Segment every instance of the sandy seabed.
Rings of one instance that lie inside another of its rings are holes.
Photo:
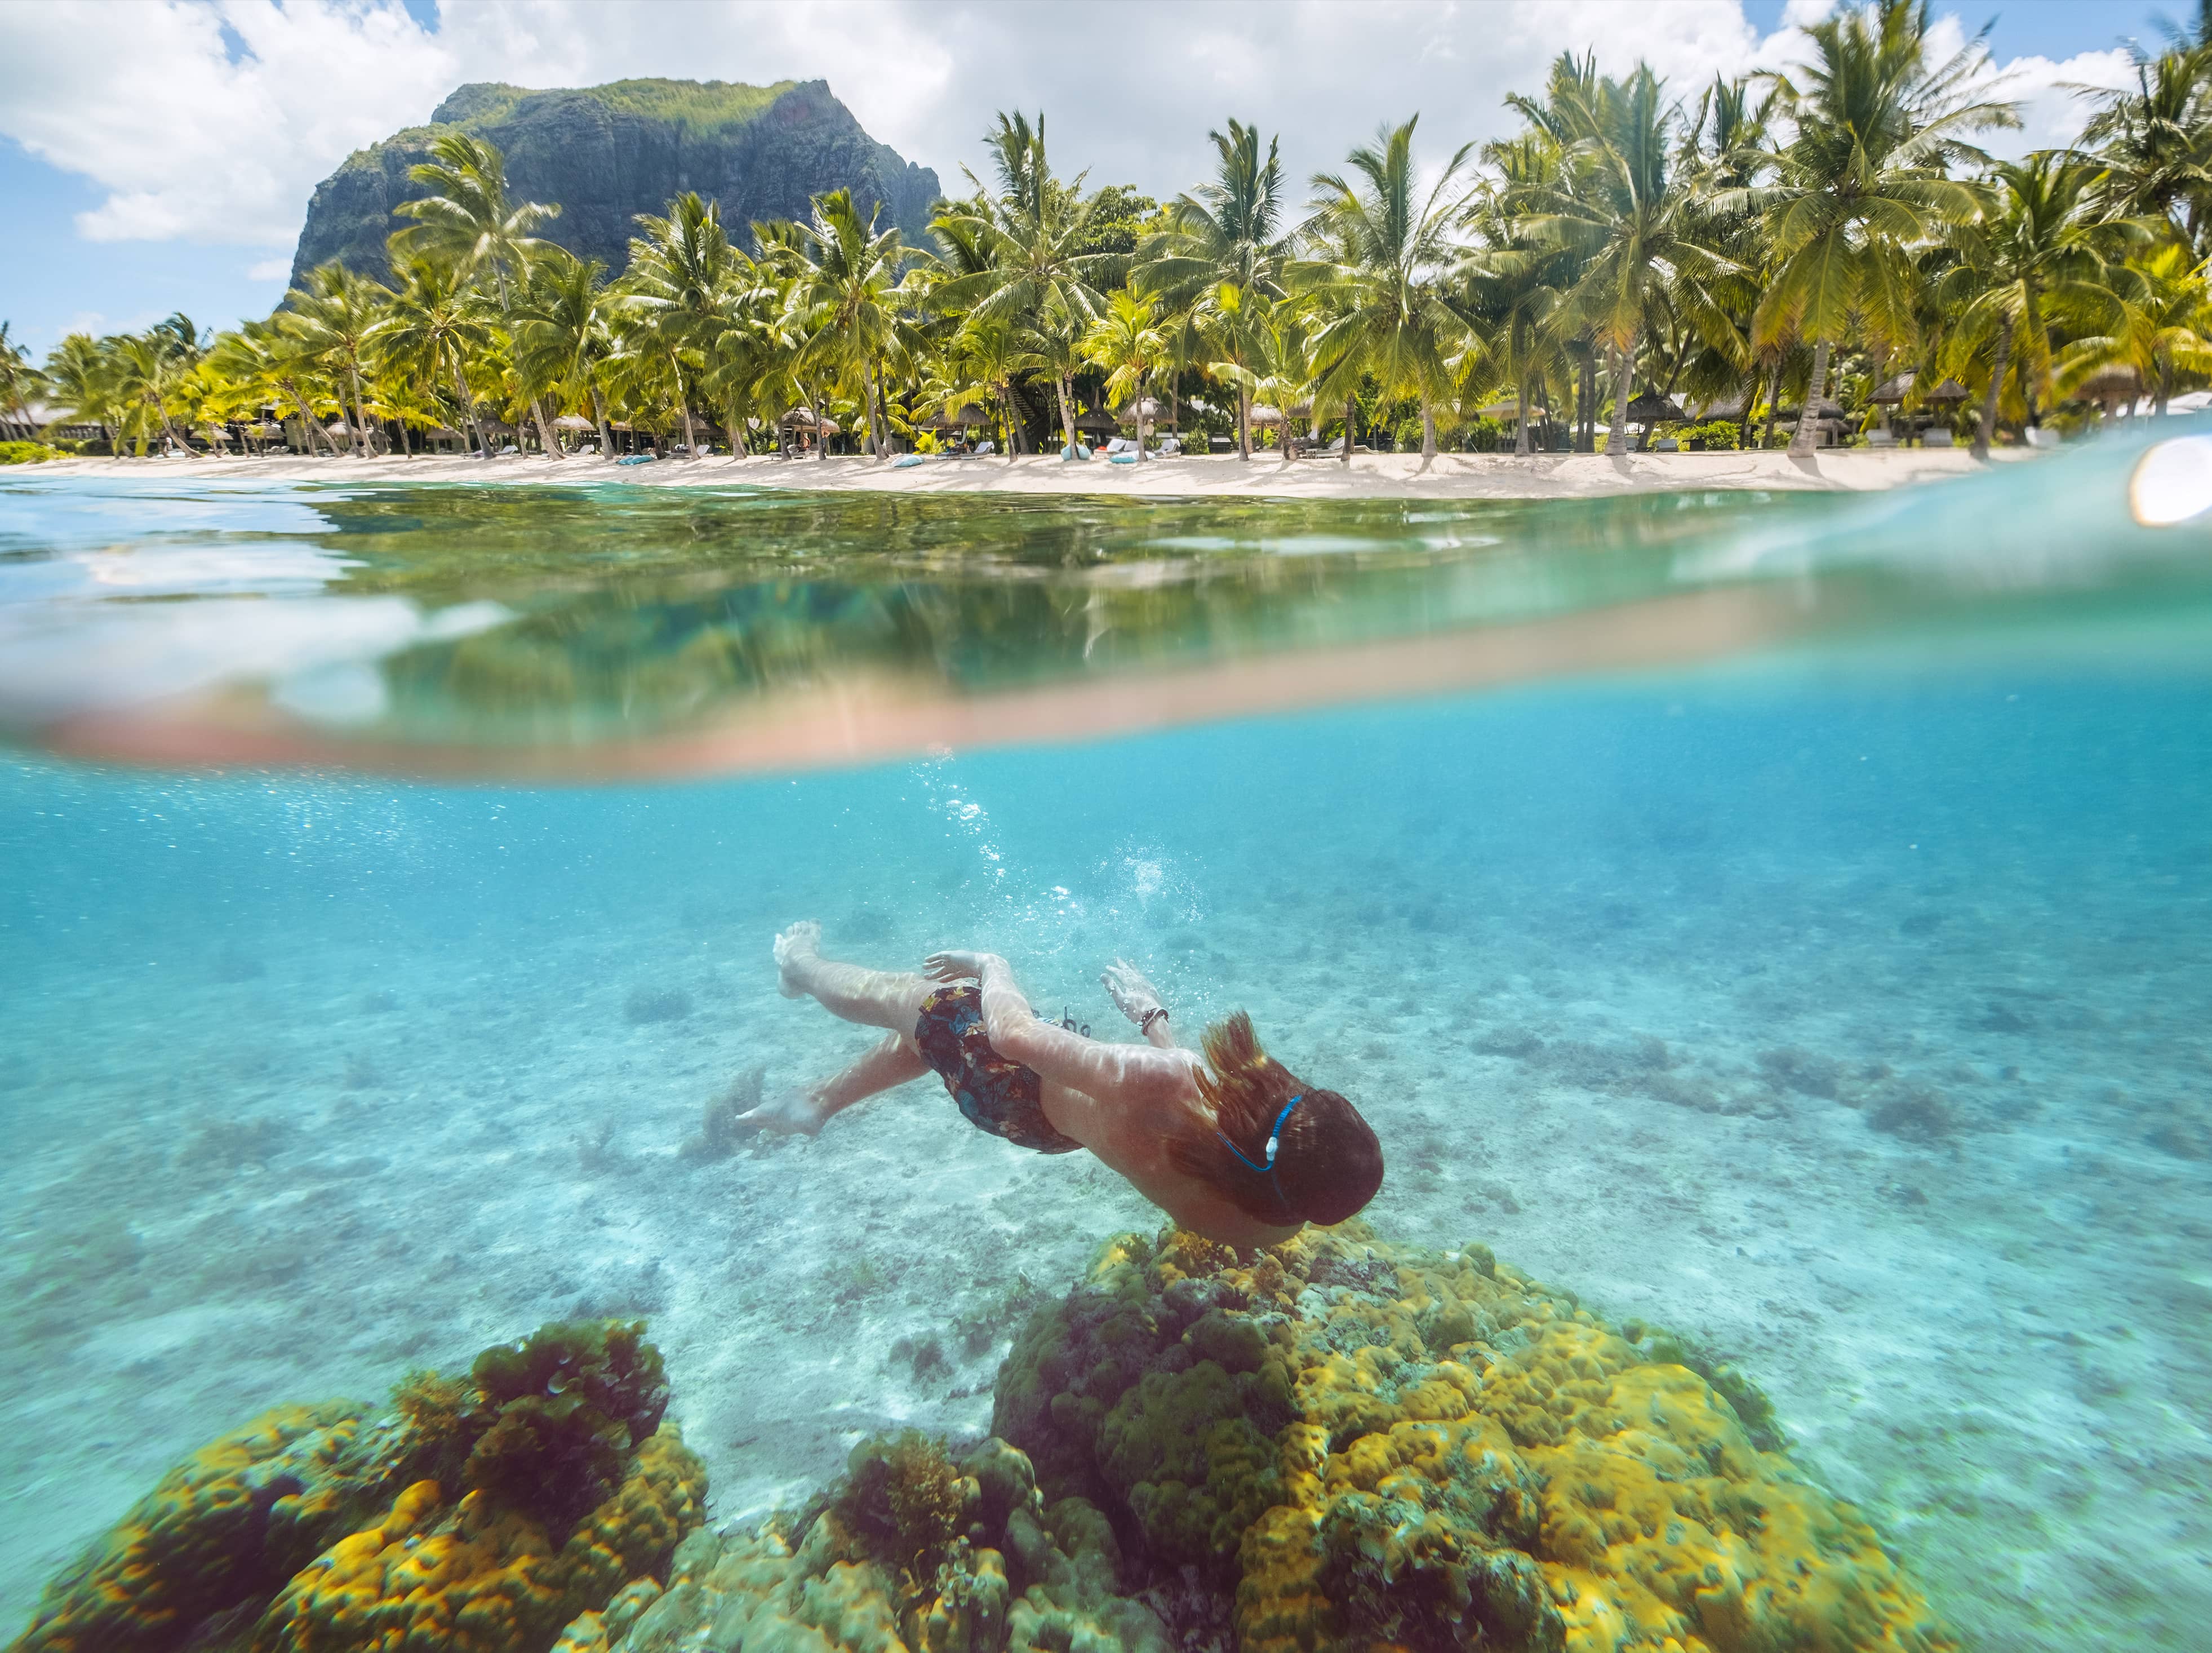
[[[1274,455],[1181,457],[1125,466],[1105,462],[1066,463],[1051,455],[1004,459],[933,457],[904,470],[868,458],[668,460],[634,466],[579,456],[550,462],[534,457],[300,458],[63,461],[38,467],[39,475],[144,477],[157,475],[266,481],[580,484],[615,482],[647,487],[759,487],[919,494],[1129,495],[1198,498],[1300,498],[1565,499],[1646,491],[1721,490],[1867,491],[1970,473],[1982,467],[1966,449],[1834,450],[1802,460],[1777,451],[1629,455],[1617,461],[1601,455],[1442,454],[1425,468],[1418,454],[1358,454],[1349,464],[1316,457],[1285,464]],[[2032,455],[2000,453],[2005,461]]]

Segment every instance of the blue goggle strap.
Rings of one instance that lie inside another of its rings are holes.
[[[1217,1129],[1217,1135],[1241,1162],[1257,1173],[1267,1174],[1273,1172],[1279,1151],[1281,1129],[1291,1113],[1303,1099],[1304,1092],[1293,1096],[1279,1113],[1271,1129],[1264,1147],[1265,1161],[1255,1162],[1245,1156],[1226,1135]]]

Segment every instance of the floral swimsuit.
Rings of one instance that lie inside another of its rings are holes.
[[[1042,1078],[1034,1070],[1001,1056],[990,1045],[982,1015],[980,990],[973,984],[956,984],[935,989],[923,1003],[915,1032],[916,1044],[966,1118],[978,1128],[1019,1146],[1051,1155],[1078,1150],[1082,1144],[1058,1131],[1046,1117],[1041,1104]]]

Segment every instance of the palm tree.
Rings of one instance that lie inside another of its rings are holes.
[[[1669,144],[1679,110],[1663,100],[1663,82],[1640,64],[1626,82],[1576,80],[1556,96],[1549,111],[1567,141],[1553,184],[1531,192],[1533,210],[1522,220],[1521,233],[1537,244],[1568,250],[1579,264],[1579,277],[1560,297],[1566,314],[1586,323],[1613,354],[1613,404],[1608,453],[1625,454],[1627,416],[1638,345],[1646,326],[1669,310],[1707,337],[1727,338],[1733,331],[1712,289],[1735,268],[1729,259],[1698,239],[1707,223]]]
[[[155,430],[182,448],[188,446],[169,416],[168,404],[179,378],[197,363],[197,339],[189,352],[180,345],[176,332],[165,324],[143,334],[123,335],[112,340],[112,367],[115,392],[126,410],[125,420],[137,427],[141,456],[144,454],[147,431]]]
[[[1271,137],[1262,162],[1256,130],[1231,118],[1226,132],[1209,131],[1218,160],[1214,180],[1169,202],[1164,213],[1168,228],[1139,243],[1138,272],[1143,285],[1179,309],[1197,306],[1199,320],[1226,357],[1238,395],[1237,428],[1240,454],[1250,460],[1251,362],[1259,343],[1252,321],[1269,302],[1284,298],[1283,271],[1292,242],[1283,220],[1283,174],[1277,138]]]
[[[695,192],[687,192],[672,202],[667,217],[637,216],[641,234],[631,240],[628,308],[668,365],[676,400],[681,409],[687,452],[696,459],[697,448],[690,393],[706,363],[706,346],[720,332],[724,320],[721,302],[733,255],[716,204],[707,203]]]
[[[1973,448],[1976,458],[1986,458],[2008,369],[2016,368],[2028,415],[2050,387],[2052,345],[2048,323],[2056,312],[2079,331],[2105,332],[2115,314],[2104,249],[2118,229],[2103,220],[2091,192],[2097,168],[2057,152],[2040,152],[2019,163],[1999,163],[1991,171],[1992,209],[1983,222],[1961,227],[1954,234],[1961,260],[1943,277],[1942,297],[1955,313],[1944,369],[1956,375],[1986,345],[1994,355]]]
[[[2151,393],[2156,415],[2166,415],[2177,372],[2212,373],[2212,291],[2208,291],[2207,265],[2191,266],[2188,248],[2170,241],[2107,272],[2112,284],[2114,325],[2100,332],[2081,333],[2064,346],[2053,381],[2063,394],[2100,369],[2118,363],[2134,368]]]
[[[904,254],[898,229],[875,230],[876,210],[863,224],[848,189],[841,188],[813,198],[811,223],[799,227],[799,265],[793,299],[804,314],[809,357],[859,375],[872,441],[878,460],[889,457],[889,432],[880,399],[880,369],[886,357],[904,353],[917,339],[899,302],[903,293],[900,268]]]
[[[1108,373],[1106,389],[1109,397],[1126,397],[1137,428],[1137,453],[1140,463],[1146,457],[1144,405],[1146,379],[1167,355],[1167,340],[1159,325],[1154,303],[1122,287],[1110,293],[1102,314],[1083,340],[1085,358]]]
[[[615,449],[598,370],[611,348],[607,323],[611,298],[603,281],[606,267],[598,260],[582,261],[563,249],[549,248],[534,265],[513,312],[514,357],[520,376],[533,395],[547,391],[587,404],[599,435],[602,455],[611,457]]]
[[[981,265],[939,277],[930,284],[928,303],[941,314],[964,313],[971,320],[1006,324],[1013,335],[1049,312],[1066,317],[1094,314],[1117,260],[1111,254],[1085,252],[1090,215],[1080,197],[1082,175],[1066,184],[1053,177],[1048,162],[1042,119],[1032,129],[1024,116],[1001,114],[987,140],[994,149],[1000,188],[995,197],[977,180],[975,199],[946,208],[933,220],[932,230],[951,251],[981,253]],[[1073,408],[1064,381],[1060,401],[1065,442],[1073,445]]]
[[[1388,398],[1418,396],[1422,413],[1424,464],[1432,462],[1437,453],[1434,404],[1453,392],[1451,362],[1465,325],[1443,297],[1442,276],[1459,254],[1449,235],[1464,205],[1461,173],[1472,144],[1461,147],[1425,197],[1419,197],[1412,146],[1418,116],[1395,128],[1380,128],[1376,144],[1357,147],[1348,158],[1359,188],[1339,174],[1316,174],[1310,183],[1317,193],[1305,230],[1320,255],[1291,268],[1291,284],[1319,298],[1330,314],[1313,340],[1315,396],[1346,403],[1345,464],[1348,465],[1353,441],[1357,393],[1363,378],[1372,375]]]
[[[46,358],[44,372],[52,399],[51,408],[58,422],[64,419],[96,423],[112,451],[119,453],[122,417],[112,350],[88,333],[76,332],[65,336]]]
[[[370,434],[362,385],[363,363],[374,332],[392,294],[388,289],[333,260],[309,272],[304,287],[289,291],[275,320],[330,376],[350,389],[355,433],[352,448],[357,459],[368,459]]]
[[[1807,27],[1815,55],[1802,80],[1778,76],[1778,106],[1794,121],[1794,134],[1778,155],[1775,183],[1722,196],[1718,208],[1747,207],[1761,216],[1778,259],[1772,280],[1754,318],[1754,345],[1771,351],[1792,336],[1810,339],[1815,350],[1804,411],[1790,452],[1811,454],[1832,351],[1856,317],[1875,338],[1899,345],[1908,339],[1912,304],[1911,247],[1938,228],[1970,222],[1981,206],[1975,189],[1945,175],[1949,162],[1987,160],[1963,139],[1968,131],[2019,124],[2011,105],[1975,97],[1984,55],[1977,41],[1940,64],[1929,62],[1927,0],[1879,0],[1870,9],[1845,10]]]
[[[20,418],[27,419],[30,397],[44,388],[45,376],[29,362],[27,348],[15,343],[9,336],[9,323],[0,320],[0,410],[13,412]]]
[[[467,382],[465,365],[470,357],[490,346],[492,329],[485,308],[459,265],[430,258],[404,259],[398,267],[400,281],[375,332],[373,348],[380,368],[410,374],[428,384],[447,379],[454,393],[456,416],[470,425],[485,460],[494,454]]]
[[[2185,38],[2155,58],[2136,52],[2136,87],[2097,93],[2102,106],[2085,125],[2080,141],[2106,169],[2097,192],[2112,216],[2160,217],[2202,258],[2212,228],[2212,4],[2201,4],[2196,38]]]
[[[427,257],[451,261],[471,278],[490,283],[502,321],[512,326],[513,290],[544,244],[530,232],[560,214],[559,204],[508,202],[502,153],[495,144],[462,131],[441,132],[431,144],[432,161],[410,168],[410,180],[429,186],[433,192],[426,198],[400,204],[393,212],[416,221],[391,238],[395,256],[405,259]],[[548,457],[559,455],[542,406],[532,398],[532,409]]]

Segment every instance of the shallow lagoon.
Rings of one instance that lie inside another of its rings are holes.
[[[650,1314],[720,1521],[803,1498],[861,1433],[899,1423],[977,1436],[1012,1325],[1148,1209],[1088,1162],[1029,1156],[969,1129],[931,1083],[842,1115],[820,1138],[687,1161],[703,1104],[752,1067],[793,1083],[844,1060],[862,1036],[775,994],[767,937],[793,917],[819,916],[833,951],[894,965],[947,943],[1006,952],[1038,1002],[1105,1028],[1097,969],[1119,953],[1152,971],[1187,1027],[1242,1004],[1285,1057],[1352,1094],[1383,1136],[1392,1174],[1369,1217],[1394,1241],[1486,1243],[1598,1309],[1693,1330],[1766,1388],[1807,1470],[1864,1509],[1955,1628],[1977,1646],[2187,1645],[2209,1609],[2212,1227],[2212,703],[2201,527],[2173,554],[2120,516],[2118,452],[1974,495],[1455,509],[1441,527],[1403,508],[960,507],[459,495],[12,491],[0,497],[15,755],[0,787],[10,1292],[0,1605],[21,1621],[41,1583],[186,1449],[275,1401],[362,1392],[568,1313]],[[559,758],[572,778],[672,735],[757,724],[771,688],[828,694],[872,672],[949,699],[1128,685],[1148,671],[1281,661],[1285,649],[1516,636],[1514,628],[1748,595],[1756,622],[1663,660],[1613,658],[1585,631],[1468,692],[1334,708],[1271,687],[1237,709],[1080,697],[977,742],[857,766],[593,786],[447,786],[346,772]],[[82,766],[36,750],[85,726],[88,637],[163,678],[185,728],[313,740],[320,769],[174,772]],[[252,603],[284,646],[244,667],[203,647],[191,615]],[[532,520],[554,509],[590,526],[549,551]]]

